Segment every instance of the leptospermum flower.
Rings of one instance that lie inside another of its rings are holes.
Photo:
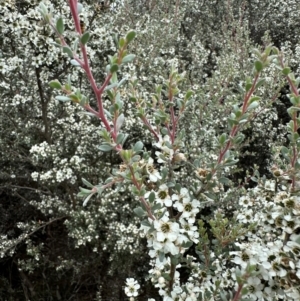
[[[153,144],[155,146],[160,149],[162,149],[166,144],[167,143],[171,144],[169,143],[171,143],[170,136],[166,135],[163,138],[160,134],[159,137],[158,135],[159,141]]]
[[[188,201],[190,202],[185,201],[183,204],[182,218],[186,218],[188,222],[193,224],[195,221],[195,217],[196,215],[199,211],[200,203],[198,200],[194,199],[193,201]]]
[[[146,169],[147,173],[149,176],[149,180],[152,182],[156,182],[160,179],[162,178],[159,172],[155,169],[153,165],[154,161],[151,157],[148,159],[148,163],[146,165]]]
[[[160,203],[168,207],[172,206],[172,200],[169,194],[169,192],[168,188],[166,184],[162,184],[159,188],[159,189],[156,195],[156,202]]]
[[[175,222],[172,222],[167,215],[165,215],[159,220],[155,220],[154,223],[154,227],[157,231],[157,233],[156,238],[157,236],[157,241],[162,242],[163,242],[167,239],[171,241],[175,241],[176,240],[180,230],[179,228],[179,224]]]
[[[186,203],[190,201],[190,197],[187,189],[185,188],[181,188],[180,190],[180,194],[173,194],[172,196],[172,200],[175,201],[174,207],[180,212],[182,212],[184,210],[184,206],[183,203]]]
[[[140,286],[137,281],[133,278],[128,278],[127,277],[126,282],[127,287],[125,287],[125,294],[129,297],[134,297],[138,296],[138,291],[140,287]]]
[[[174,154],[174,150],[169,148],[170,147],[164,146],[161,148],[162,152],[156,151],[155,153],[158,159],[157,160],[158,163],[164,163],[172,161]]]

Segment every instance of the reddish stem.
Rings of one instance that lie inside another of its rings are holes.
[[[240,298],[241,292],[244,284],[239,284],[238,289],[232,301],[238,301]]]
[[[103,123],[106,129],[111,135],[114,141],[116,142],[117,133],[113,132],[109,123],[106,116],[105,116],[102,98],[102,94],[105,88],[108,84],[113,74],[109,74],[106,78],[102,86],[98,89],[96,82],[94,78],[90,67],[86,49],[85,45],[81,44],[80,46],[83,57],[83,63],[79,58],[75,58],[76,60],[81,66],[84,70],[88,78],[95,95],[97,99],[98,111],[95,115],[99,117],[99,118]],[[77,10],[77,0],[69,0],[69,3],[76,30],[79,34],[81,33],[80,22]]]
[[[291,160],[291,167],[294,172],[296,163],[298,156],[298,150],[295,144],[292,147],[293,154]],[[299,93],[297,88],[294,83],[288,75],[286,77],[290,87],[293,93],[296,97],[299,97]],[[292,118],[293,122],[293,132],[296,133],[297,133],[298,127],[297,114],[296,110],[293,114]],[[295,190],[296,178],[295,174],[293,172],[292,177],[291,190],[293,191]],[[284,63],[283,58],[284,57],[280,56],[280,63],[282,68],[286,67],[285,66]]]
[[[234,125],[231,130],[230,134],[230,138],[225,147],[220,151],[219,156],[217,163],[220,164],[223,160],[224,157],[226,153],[232,146],[232,141],[231,139],[235,137],[239,129],[240,125]],[[257,81],[259,77],[259,73],[256,73],[251,89],[246,94],[244,98],[242,109],[242,116],[245,114],[248,107],[249,100],[255,89]],[[212,170],[212,175],[216,172],[216,168]]]

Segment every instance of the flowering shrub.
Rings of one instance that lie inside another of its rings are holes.
[[[28,189],[34,191],[27,203],[38,210],[41,220],[37,223],[20,222],[16,225],[20,232],[2,235],[1,256],[13,256],[19,244],[26,243],[26,258],[17,258],[17,266],[23,279],[28,279],[24,271],[33,273],[35,269],[48,265],[57,272],[75,269],[74,282],[88,264],[83,266],[69,255],[47,262],[42,254],[44,244],[33,240],[32,235],[58,221],[62,221],[71,242],[83,262],[85,249],[92,249],[91,266],[98,256],[112,262],[110,268],[100,273],[104,278],[97,282],[99,289],[98,299],[110,287],[105,280],[117,270],[124,254],[150,256],[149,278],[163,300],[295,300],[299,298],[299,240],[298,153],[299,143],[298,130],[299,84],[279,49],[269,44],[269,36],[264,37],[265,46],[249,52],[252,47],[243,13],[234,11],[233,6],[220,5],[220,11],[211,11],[221,17],[226,11],[233,28],[222,22],[223,42],[220,34],[211,44],[192,29],[186,29],[193,20],[201,15],[199,3],[193,3],[190,10],[187,3],[168,5],[150,1],[147,5],[131,10],[124,4],[110,7],[116,15],[115,28],[119,35],[113,35],[107,26],[84,25],[79,21],[94,20],[96,7],[69,0],[73,22],[60,16],[69,14],[67,4],[45,2],[39,6],[43,21],[37,14],[37,8],[30,8],[26,15],[38,19],[39,24],[30,25],[10,2],[3,6],[26,32],[31,25],[40,35],[28,35],[35,52],[32,61],[38,84],[29,91],[16,81],[13,100],[8,106],[8,119],[13,118],[22,130],[2,148],[11,154],[10,144],[24,147],[32,180],[28,180],[28,169],[8,157],[9,166],[3,173],[7,179],[15,179],[14,165],[18,166],[19,178],[26,169]],[[289,84],[291,107],[287,110],[290,120],[286,127],[272,124],[278,115],[274,104],[285,81]],[[240,174],[239,158],[258,155],[244,151],[248,145],[263,145],[267,155],[263,161],[264,166],[257,166],[253,162]],[[134,301],[143,288],[134,278],[128,278],[123,292]],[[124,278],[136,275],[144,282],[144,270],[133,270],[129,258],[124,264]],[[18,56],[6,64],[3,59],[4,74],[21,68]],[[52,99],[52,91],[42,86],[47,80],[60,93]],[[25,121],[19,117],[18,110],[31,112]],[[7,181],[9,189],[19,188],[12,180]],[[288,45],[282,45],[289,58],[292,54]],[[39,36],[46,35],[45,45],[40,46]],[[297,60],[291,60],[293,69],[298,70]],[[34,296],[33,284],[25,282]],[[122,24],[126,14],[130,20],[127,25]],[[50,53],[45,63],[42,52]],[[35,137],[28,134],[33,130],[40,134]],[[13,87],[4,82],[3,90]],[[261,172],[269,169],[268,179]],[[56,33],[58,40],[51,34],[50,27]],[[83,186],[76,197],[77,185]],[[148,251],[142,245],[146,238]],[[134,19],[140,13],[144,18]],[[206,6],[204,12],[213,8]],[[57,58],[63,61],[56,65]],[[182,30],[186,39],[182,41]],[[165,18],[159,18],[162,11]],[[35,92],[40,98],[34,99]]]

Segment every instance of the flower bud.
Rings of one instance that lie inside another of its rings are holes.
[[[178,153],[176,154],[175,154],[173,158],[174,162],[180,162],[185,161],[187,160],[184,154],[182,153]]]

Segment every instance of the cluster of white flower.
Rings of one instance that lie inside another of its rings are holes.
[[[299,196],[290,194],[283,185],[283,191],[276,191],[276,185],[275,181],[267,180],[264,184],[248,191],[248,194],[241,197],[239,201],[241,208],[237,215],[238,220],[245,224],[255,222],[257,231],[247,233],[247,241],[239,240],[241,241],[236,243],[240,250],[231,252],[233,262],[240,266],[244,271],[249,264],[257,267],[258,273],[256,277],[251,277],[248,279],[249,293],[249,297],[260,300],[277,300],[277,298],[281,298],[285,300],[296,300],[300,299],[299,285],[300,281],[300,236],[299,232],[300,228],[300,200]],[[278,289],[269,289],[276,287]]]
[[[80,18],[88,23],[87,28],[93,36],[87,47],[97,78],[103,78],[103,71],[96,66],[106,64],[106,54],[116,51],[116,44],[111,35],[112,28],[120,34],[130,28],[138,28],[139,42],[134,45],[137,56],[135,62],[121,68],[123,78],[129,78],[133,72],[137,73],[140,80],[141,99],[151,99],[152,83],[159,83],[163,79],[168,65],[173,65],[188,72],[187,80],[196,92],[195,100],[187,111],[188,117],[179,125],[186,129],[179,148],[188,154],[189,163],[196,166],[190,174],[188,169],[172,170],[174,178],[169,180],[155,163],[153,158],[141,159],[137,164],[141,171],[141,176],[152,185],[145,197],[151,207],[154,220],[150,218],[143,225],[143,237],[147,237],[153,268],[150,273],[156,286],[164,300],[196,300],[203,292],[216,290],[220,286],[228,290],[236,285],[235,269],[232,265],[240,266],[243,273],[249,263],[256,265],[260,275],[248,277],[249,296],[255,299],[275,300],[279,297],[289,300],[299,300],[299,222],[299,197],[286,191],[275,192],[275,182],[267,181],[264,187],[254,189],[239,199],[240,210],[236,214],[237,220],[246,227],[248,223],[257,222],[257,231],[246,233],[235,243],[230,260],[222,255],[209,254],[216,272],[211,276],[199,263],[199,258],[190,258],[188,265],[191,271],[189,279],[183,284],[176,261],[186,260],[183,254],[191,243],[197,244],[201,239],[195,221],[200,209],[199,199],[203,197],[212,202],[207,195],[194,193],[210,183],[206,178],[212,165],[218,158],[216,154],[218,143],[216,137],[226,122],[233,103],[240,102],[241,95],[236,92],[236,83],[243,80],[253,58],[249,58],[250,38],[245,38],[248,29],[236,28],[236,32],[219,27],[220,35],[204,32],[205,26],[210,26],[213,15],[223,11],[227,1],[220,2],[217,11],[213,9],[217,1],[208,1],[209,5],[204,5],[203,1],[191,1],[183,0],[180,6],[168,8],[164,2],[158,2],[140,18],[138,10],[130,7],[130,0],[126,9],[115,18],[105,14],[99,18],[92,6],[86,4]],[[113,191],[101,196],[86,212],[78,204],[74,184],[80,176],[88,175],[95,183],[112,171],[114,161],[107,167],[108,157],[96,149],[99,142],[98,128],[88,116],[77,116],[78,108],[72,104],[58,104],[48,98],[45,87],[39,85],[58,75],[65,82],[64,70],[72,70],[72,84],[80,82],[81,93],[90,94],[90,88],[82,77],[82,70],[70,69],[67,55],[54,45],[55,40],[48,27],[43,25],[37,8],[32,7],[38,0],[30,0],[20,4],[7,1],[1,5],[0,22],[3,38],[3,48],[0,52],[0,67],[5,79],[0,85],[3,96],[1,122],[4,128],[12,123],[15,133],[1,145],[3,153],[9,163],[20,157],[20,161],[34,163],[35,172],[30,164],[30,172],[34,182],[34,194],[31,204],[46,216],[67,215],[66,226],[76,248],[91,244],[94,251],[100,253],[104,250],[138,252],[138,244],[136,220],[127,218],[132,212],[132,201],[125,186],[119,193]],[[269,86],[259,86],[258,93],[262,99],[254,114],[264,111],[263,117],[254,119],[257,131],[251,136],[270,141],[277,135],[270,120],[278,118],[273,109],[266,106],[273,93],[281,84],[279,80],[272,84],[276,68],[273,64],[267,71],[266,82]],[[158,148],[156,162],[167,167],[172,163],[184,162],[187,157],[176,148],[170,147],[171,140],[168,134],[153,145]],[[283,2],[271,0],[273,8],[283,6],[276,19],[280,20],[285,12],[291,16],[288,25],[290,31],[298,19],[297,8],[298,2],[294,0]],[[143,143],[150,137],[137,126],[133,105],[125,102],[127,119],[122,131],[133,133],[132,128],[139,129],[131,136],[143,135]],[[45,4],[51,11],[52,16],[69,15],[69,9],[66,1],[58,1],[55,9],[51,0],[44,0]],[[3,168],[8,168],[11,184],[22,173],[24,164],[7,165],[4,160]],[[71,18],[65,18],[65,36],[73,42],[77,38]],[[139,286],[135,280],[129,279],[127,283],[127,291],[131,299],[136,297]],[[260,22],[264,22],[266,2],[253,1]],[[1,236],[2,246],[11,246],[18,241],[6,236]],[[174,287],[169,293],[169,279],[164,275],[174,273]],[[16,152],[18,143],[30,148],[31,157],[23,150]],[[293,43],[286,43],[283,49],[292,56]],[[224,192],[222,184],[210,190],[216,193]],[[39,255],[30,247],[30,254],[38,261]],[[127,100],[128,94],[125,87],[120,96]],[[285,136],[281,134],[276,143],[285,142]],[[120,207],[120,203],[131,199],[127,207]],[[284,22],[277,22],[275,28],[285,27]],[[291,66],[296,69],[299,63],[295,58]],[[195,17],[201,21],[194,31]],[[18,224],[24,233],[32,232],[27,229]],[[179,93],[176,100],[182,99],[185,94]],[[104,105],[107,110],[111,104],[105,100]],[[175,188],[175,180],[184,187]],[[233,169],[226,166],[225,175]],[[117,255],[111,255],[110,259],[117,261]],[[296,53],[300,53],[300,46],[296,45]],[[13,150],[5,152],[5,145]],[[188,186],[201,182],[198,187]],[[169,13],[161,17],[160,11]],[[147,114],[153,110],[149,104]],[[42,93],[46,99],[38,99]],[[24,118],[24,111],[30,114]]]

